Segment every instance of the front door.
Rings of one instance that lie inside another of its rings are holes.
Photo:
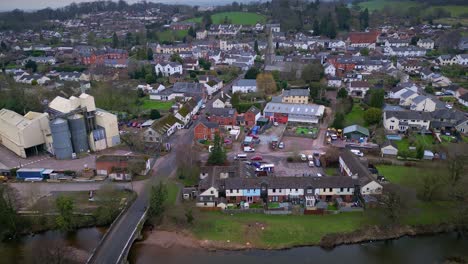
[[[247,202],[252,203],[253,201],[253,197],[247,197]]]

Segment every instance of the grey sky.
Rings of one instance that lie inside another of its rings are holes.
[[[26,10],[31,10],[40,9],[44,8],[49,7],[55,8],[65,6],[73,2],[90,2],[90,0],[0,0],[0,10],[4,11],[7,10],[12,10],[16,8]],[[203,5],[219,5],[224,4],[231,3],[235,0],[147,0],[153,2],[158,2],[178,4]],[[125,0],[129,3],[134,3],[140,0]],[[237,0],[237,2],[249,2],[252,0],[246,1],[248,0]]]

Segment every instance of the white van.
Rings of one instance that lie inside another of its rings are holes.
[[[241,153],[239,154],[238,154],[233,158],[236,160],[246,160],[247,158],[247,154]]]
[[[244,147],[244,152],[255,152],[255,149],[249,146],[245,146],[247,147]]]
[[[354,154],[360,157],[362,157],[365,155],[359,150],[353,149],[349,150]]]

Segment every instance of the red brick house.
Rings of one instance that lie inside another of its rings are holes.
[[[209,120],[211,122],[218,123],[216,124],[224,126],[227,125],[236,125],[237,123],[237,118],[238,114],[235,108],[213,108],[210,113]]]
[[[135,163],[139,163],[143,170],[137,174],[143,175],[147,174],[151,168],[150,160],[144,156],[136,155],[102,155],[97,157],[96,158],[96,169],[97,175],[106,176],[113,180],[131,180],[131,175],[128,170],[129,164]]]
[[[245,127],[250,127],[250,128],[256,125],[257,120],[261,117],[261,111],[257,108],[255,106],[251,106],[244,114]]]
[[[195,126],[194,131],[194,139],[198,141],[199,140],[214,140],[215,134],[220,132],[219,131],[219,125],[216,123],[212,122],[202,121]]]
[[[355,47],[360,47],[364,48],[367,47],[371,48],[375,48],[375,44],[380,33],[377,31],[371,31],[369,32],[351,32],[349,35],[348,40],[350,44],[350,46]]]
[[[103,50],[98,50],[91,53],[86,54],[81,57],[81,63],[87,65],[104,65],[107,59],[108,60],[113,60],[126,61],[128,58],[128,52],[124,50],[118,49],[101,49]]]

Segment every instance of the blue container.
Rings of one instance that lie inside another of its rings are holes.
[[[22,169],[18,169],[16,172],[16,177],[19,179],[23,179],[38,178],[43,179],[44,177],[43,172],[46,170],[42,168],[35,169],[23,168]]]

